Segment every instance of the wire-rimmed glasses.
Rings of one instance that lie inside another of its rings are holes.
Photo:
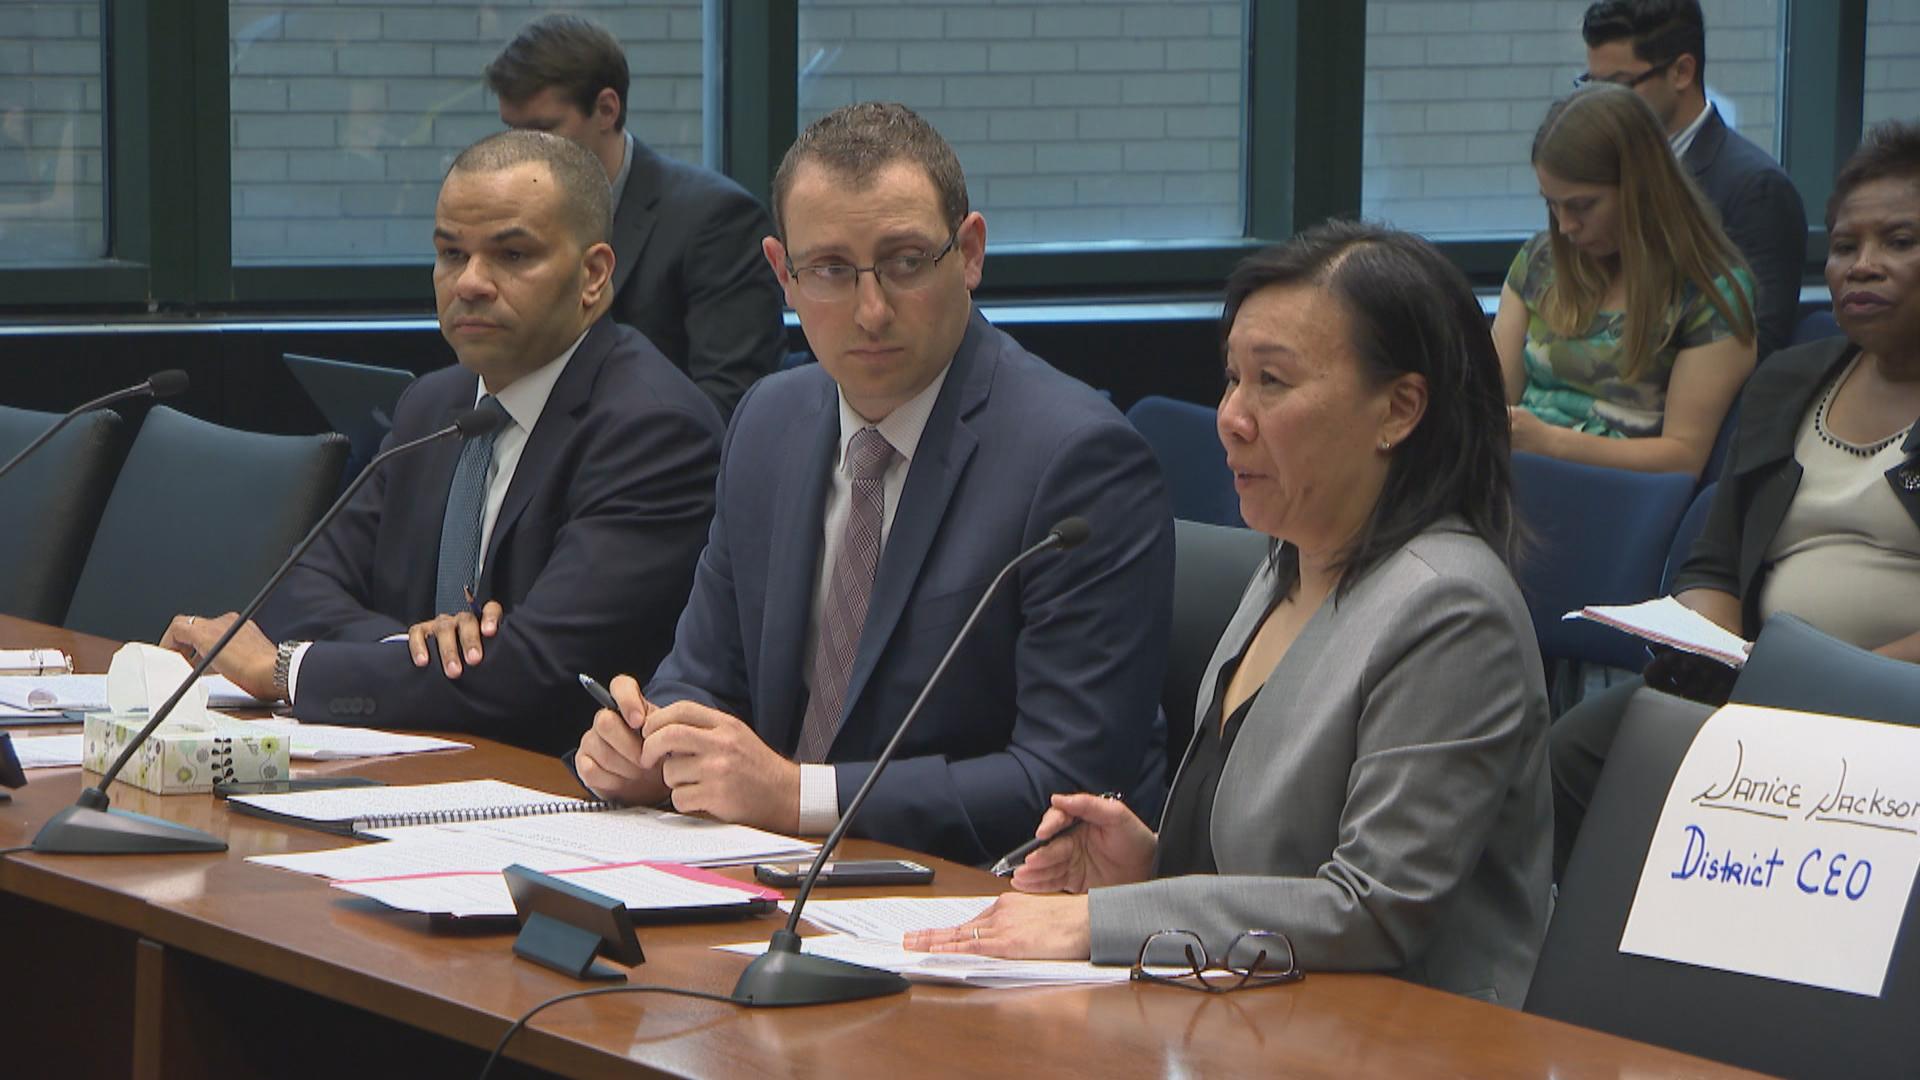
[[[1128,977],[1133,981],[1154,982],[1212,993],[1219,993],[1301,981],[1305,975],[1298,965],[1291,941],[1282,933],[1253,929],[1238,934],[1219,961],[1210,956],[1199,934],[1186,930],[1162,930],[1146,937]],[[1167,957],[1182,958],[1170,962]]]
[[[932,270],[956,247],[957,230],[939,250],[931,254],[905,254],[879,259],[871,266],[863,267],[844,262],[828,262],[796,267],[789,260],[788,271],[797,281],[801,292],[815,302],[832,303],[848,300],[857,293],[859,274],[872,273],[882,289],[891,292],[911,292],[926,288],[933,279]]]

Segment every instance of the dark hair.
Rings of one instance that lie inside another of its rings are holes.
[[[1840,205],[1862,184],[1883,179],[1904,179],[1920,184],[1920,122],[1889,120],[1874,126],[1860,145],[1846,161],[1836,177],[1826,209],[1825,222],[1829,230],[1833,228]]]
[[[604,169],[590,151],[568,139],[545,131],[507,130],[488,135],[463,150],[448,169],[449,176],[456,172],[490,173],[527,163],[546,164],[560,193],[562,213],[583,248],[609,240],[612,213],[611,192]]]
[[[1588,7],[1583,18],[1582,33],[1586,46],[1592,48],[1623,39],[1630,40],[1635,58],[1651,64],[1669,62],[1683,55],[1692,55],[1695,59],[1696,80],[1704,86],[1706,62],[1704,18],[1698,0],[1600,0]]]
[[[1412,234],[1364,222],[1328,221],[1242,260],[1227,280],[1222,329],[1223,343],[1245,301],[1267,288],[1310,285],[1327,291],[1347,312],[1363,380],[1377,386],[1407,372],[1424,376],[1428,392],[1427,408],[1410,435],[1392,450],[1385,486],[1358,538],[1341,557],[1341,594],[1370,569],[1444,516],[1455,515],[1511,565],[1520,541],[1512,510],[1510,428],[1503,374],[1483,312],[1463,274],[1429,242]],[[1275,549],[1283,590],[1297,579],[1297,558],[1288,546]]]
[[[957,228],[970,210],[963,171],[950,145],[930,124],[906,106],[895,103],[865,102],[842,107],[811,123],[787,151],[772,182],[772,209],[777,232],[785,238],[784,203],[800,164],[814,160],[857,191],[869,185],[883,168],[900,160],[920,165],[934,185],[949,228]]]
[[[490,87],[501,100],[517,104],[528,100],[550,87],[558,88],[581,112],[590,115],[602,89],[613,88],[620,103],[615,128],[623,131],[630,81],[628,62],[617,40],[606,29],[578,15],[548,14],[532,21],[517,34],[486,67],[485,74]]]

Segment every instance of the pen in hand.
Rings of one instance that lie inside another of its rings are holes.
[[[477,620],[484,622],[483,609],[476,596],[471,586],[463,586],[463,593],[469,609]]]
[[[601,708],[612,711],[617,714],[624,715],[620,707],[607,689],[590,675],[581,672],[577,677],[584,690],[590,695]]]
[[[1076,818],[1047,838],[1035,837],[1022,844],[996,862],[990,872],[999,877],[1010,877],[1018,866],[1030,855],[1053,841],[1069,835],[1085,823],[1085,819]],[[1121,796],[1116,792],[1102,793],[1101,798],[1118,800]]]

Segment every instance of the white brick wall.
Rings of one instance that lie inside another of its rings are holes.
[[[1920,121],[1920,0],[1869,0],[1863,119],[1866,125],[1889,119]]]
[[[1527,234],[1544,227],[1546,216],[1528,160],[1532,135],[1552,100],[1571,91],[1573,77],[1585,70],[1585,48],[1578,29],[1589,0],[1373,0],[1368,4],[1363,153],[1363,213],[1434,235],[1469,233]],[[1707,26],[1708,90],[1740,132],[1777,155],[1777,92],[1781,20],[1779,0],[1702,0]],[[1909,63],[1901,76],[1909,95],[1920,96],[1920,66]],[[1892,6],[1920,12],[1920,0],[1873,0],[1872,10]]]
[[[373,0],[298,0],[278,3],[234,2],[230,8],[234,259],[241,263],[419,260],[430,251],[431,213],[443,170],[455,152],[498,127],[497,103],[484,86],[483,67],[522,25],[549,9],[577,11],[605,24],[625,46],[633,76],[627,123],[635,135],[669,156],[698,162],[703,152],[701,0],[524,0],[478,4],[451,0],[378,3]]]
[[[953,144],[968,177],[970,200],[988,219],[990,241],[1003,243],[1205,238],[1242,235],[1243,3],[1206,0],[991,2],[987,0],[802,0],[799,23],[800,123],[804,125],[842,104],[869,99],[899,100],[920,112]]]
[[[99,0],[0,0],[0,264],[42,264],[91,260],[105,253],[104,156],[102,149],[102,62]]]

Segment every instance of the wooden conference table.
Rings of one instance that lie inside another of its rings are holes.
[[[128,857],[8,855],[0,865],[0,1074],[173,1077],[472,1075],[511,1020],[549,997],[587,986],[512,956],[510,932],[437,930],[425,919],[335,891],[318,879],[246,863],[243,856],[337,847],[341,838],[231,813],[209,796],[154,796],[120,783],[110,793],[116,806],[186,822],[227,838],[228,853]],[[1148,984],[996,991],[917,985],[906,995],[830,1006],[759,1010],[656,994],[615,995],[565,1003],[544,1012],[514,1039],[499,1075],[910,1076],[1012,1072],[1034,1076],[1746,1076],[1702,1060],[1374,975],[1313,974],[1297,985],[1215,996]],[[778,922],[768,918],[641,929],[647,959],[630,980],[727,993],[746,961],[710,946],[765,938]],[[492,776],[565,794],[576,790],[559,761],[482,740],[470,751],[316,766],[403,783]],[[83,787],[80,769],[35,770],[10,805],[0,805],[0,848],[22,845]],[[0,647],[64,647],[82,670],[104,671],[113,643],[0,616]],[[936,895],[999,891],[1000,881],[973,868],[937,861]],[[886,846],[860,841],[848,854],[899,855]]]

